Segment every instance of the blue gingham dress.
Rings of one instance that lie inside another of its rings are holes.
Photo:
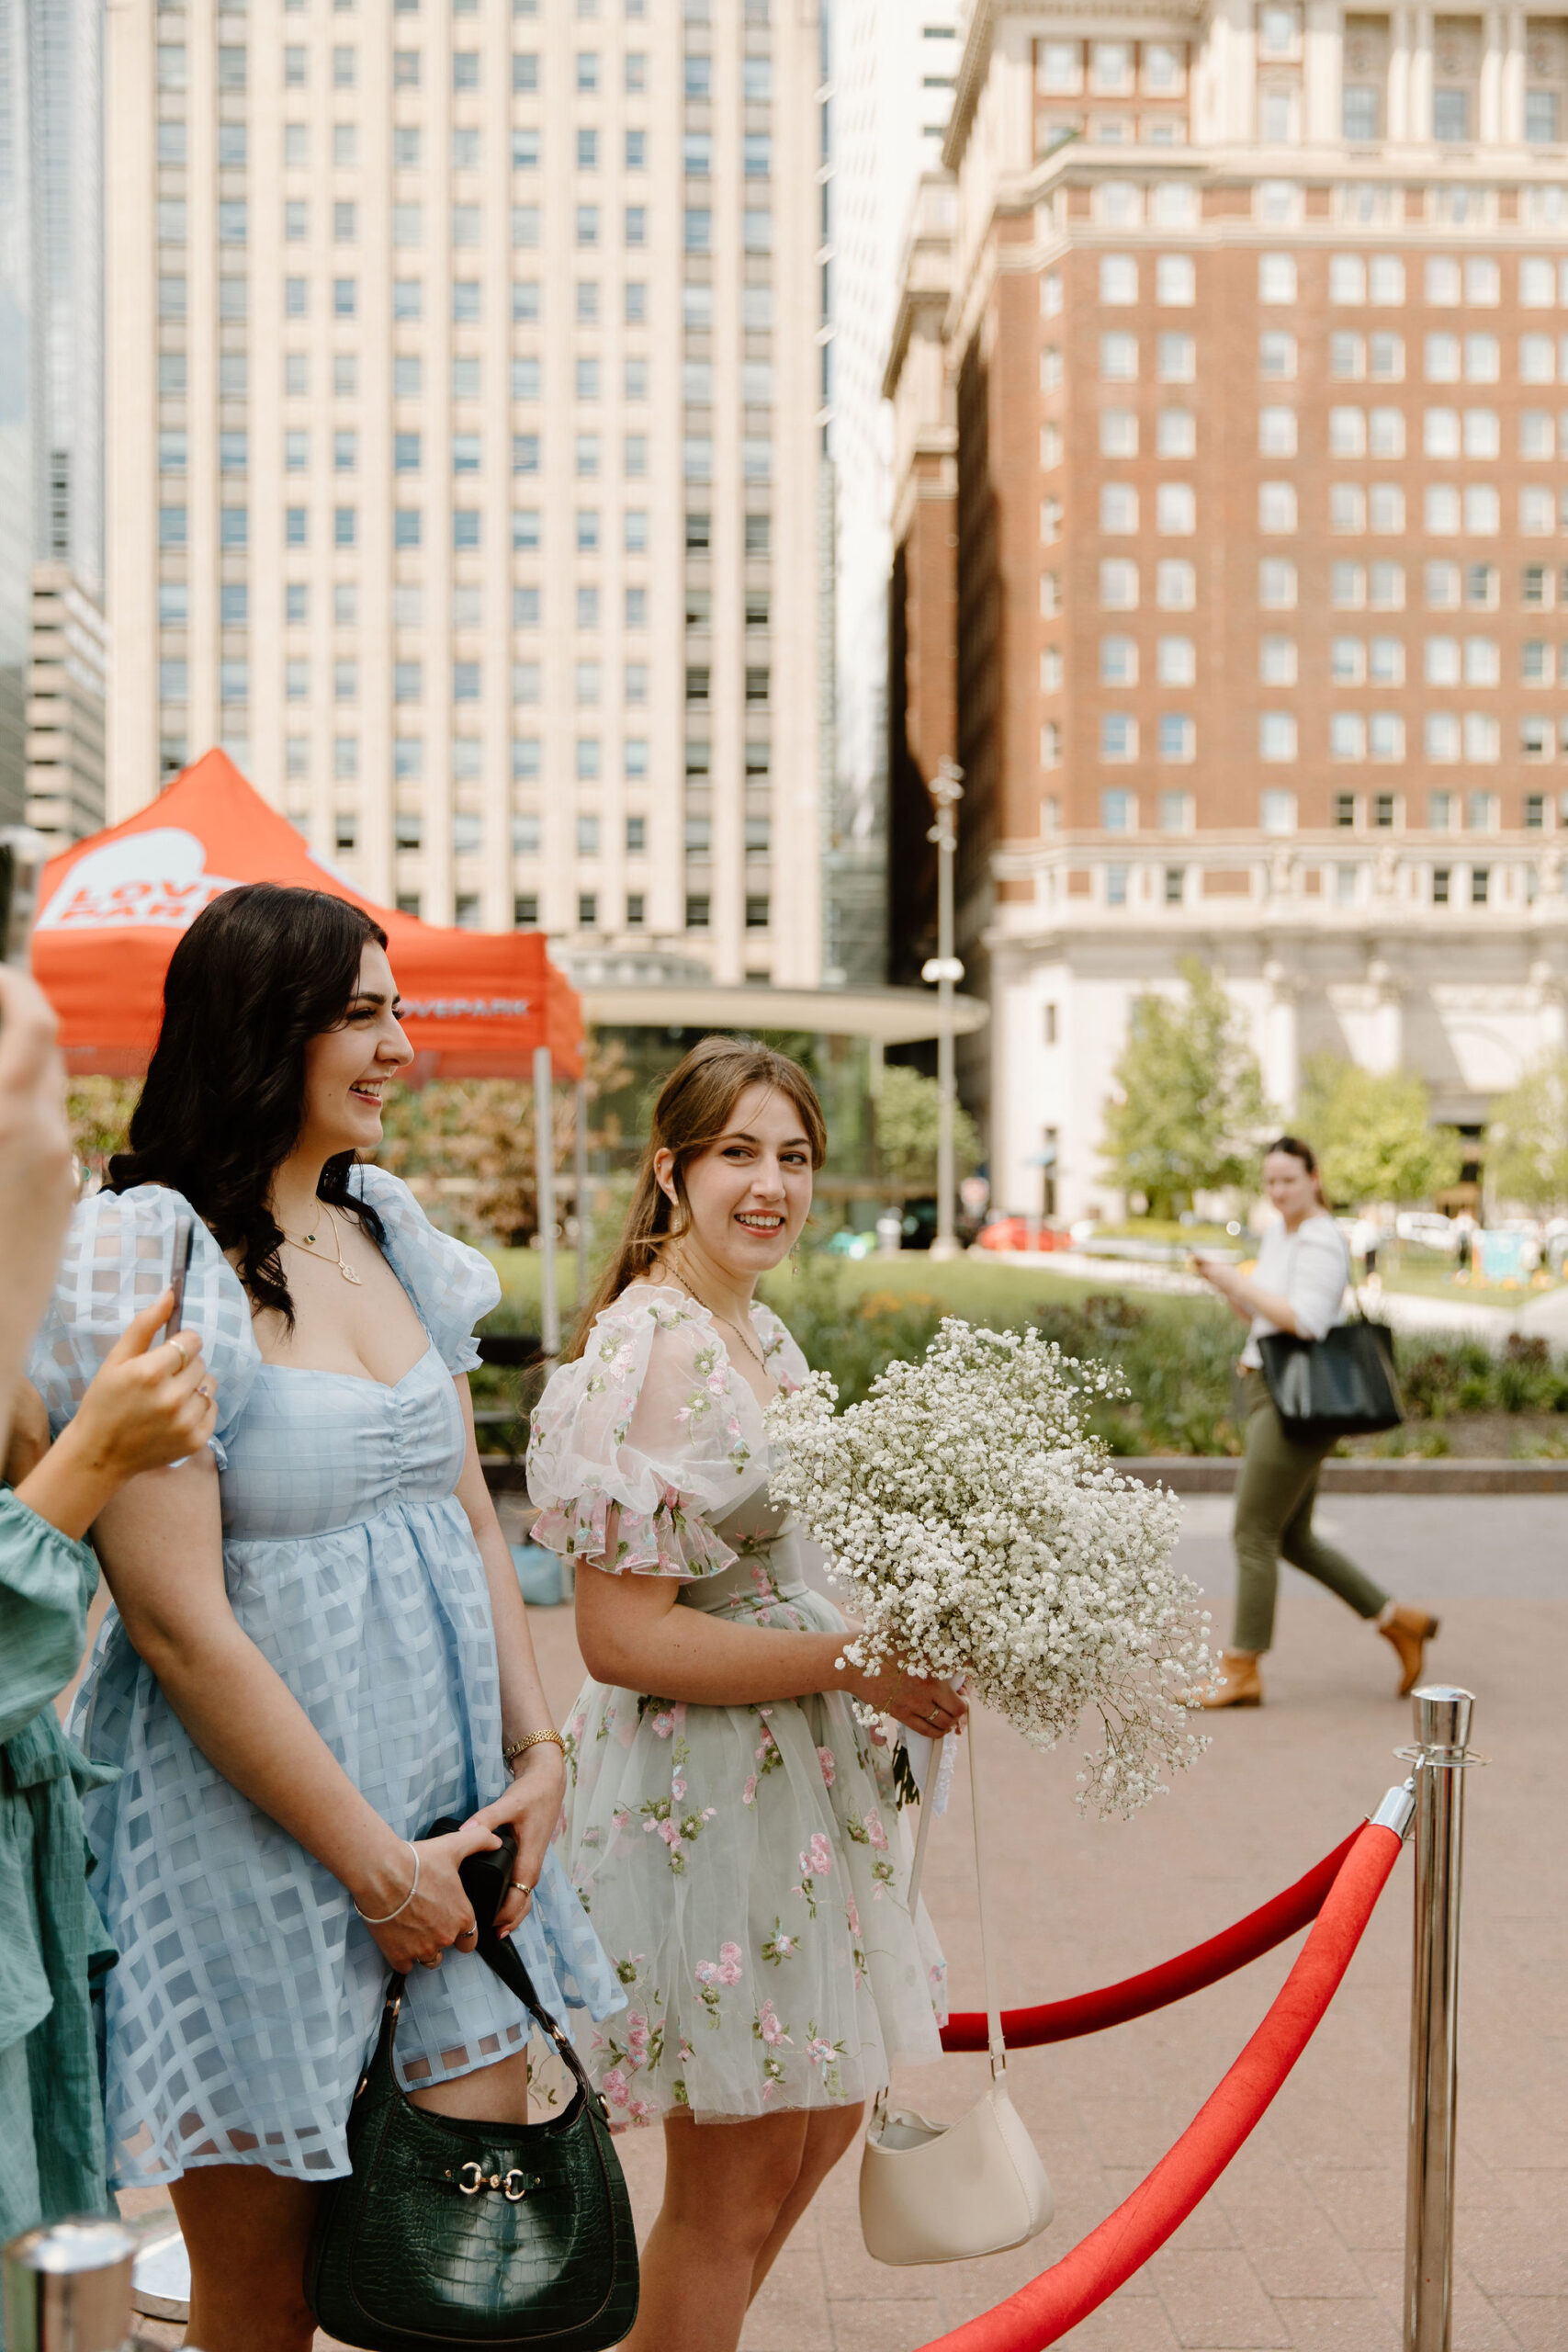
[[[399,1835],[417,1838],[443,1814],[463,1818],[505,1788],[493,1625],[483,1565],[455,1488],[464,1457],[464,1427],[452,1377],[479,1362],[470,1331],[500,1293],[485,1258],[435,1230],[400,1181],[368,1166],[350,1178],[386,1223],[385,1253],[418,1311],[431,1345],[398,1384],[263,1363],[242,1285],[199,1219],[184,1310],[220,1385],[218,1436],[226,1589],[237,1623],[287,1684],[350,1778]],[[86,1800],[95,1892],[121,1958],[107,1980],[107,2118],[111,2177],[119,2187],[171,2180],[197,2165],[246,2162],[316,2181],[348,2171],[344,2121],[379,2019],[388,1966],[340,1883],[219,1773],[195,1746],[110,1609],[72,1714],[71,1732],[96,1762],[120,1767],[120,1778]],[[74,1214],[55,1295],[29,1367],[58,1432],[123,1326],[167,1283],[179,1194],[149,1185],[86,1200]],[[400,2069],[424,2059],[423,2081],[456,2077],[508,2053],[525,2040],[524,2010],[479,1959],[452,1951],[438,1972],[412,1972],[397,2042]],[[625,1998],[553,1848],[517,1943],[543,2000],[605,2017]]]

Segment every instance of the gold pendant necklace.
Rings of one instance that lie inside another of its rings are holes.
[[[320,1230],[303,1238],[290,1236],[280,1227],[284,1239],[292,1246],[316,1256],[324,1262],[334,1265],[342,1279],[353,1286],[362,1286],[362,1277],[344,1260],[335,1216],[330,1204],[323,1204],[332,1228],[335,1256],[329,1260],[323,1252],[313,1247]]]
[[[739,1338],[766,1376],[770,1377],[765,1357],[757,1348],[753,1338],[750,1338],[739,1326],[707,1305],[694,1290],[679,1268],[671,1262],[671,1270],[682,1288],[717,1321],[723,1324]]]

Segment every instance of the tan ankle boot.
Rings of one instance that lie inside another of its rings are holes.
[[[1218,1673],[1213,1684],[1195,1694],[1198,1705],[1209,1710],[1235,1707],[1256,1707],[1263,1703],[1263,1688],[1258,1671],[1258,1654],[1228,1650],[1223,1654]]]
[[[1396,1651],[1401,1667],[1400,1696],[1407,1695],[1420,1679],[1424,1669],[1424,1645],[1439,1632],[1439,1620],[1423,1608],[1390,1600],[1376,1620],[1377,1629]]]

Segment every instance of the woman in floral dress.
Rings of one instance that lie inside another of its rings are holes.
[[[782,1261],[803,1227],[827,1138],[806,1073],[784,1057],[744,1042],[706,1038],[666,1081],[621,1248],[585,1317],[575,1357],[554,1375],[536,1412],[528,1467],[537,1540],[576,1561],[578,1636],[591,1676],[571,1713],[563,1849],[570,1876],[627,1993],[627,2012],[584,2034],[584,2054],[615,2119],[666,2126],[665,2201],[646,2249],[635,2352],[734,2352],[749,2301],[895,2060],[936,2058],[943,1965],[927,1925],[908,1910],[908,1846],[893,1800],[886,1743],[856,1724],[854,1699],[933,1737],[962,1724],[964,1704],[949,1685],[893,1670],[874,1680],[843,1658],[844,1617],[804,1582],[798,1538],[769,1498],[764,1405],[805,1375],[805,1360],[780,1319],[752,1296],[756,1277]]]

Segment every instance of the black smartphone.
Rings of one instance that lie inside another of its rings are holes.
[[[459,1866],[459,1876],[481,1933],[491,1928],[510,1890],[516,1865],[517,1841],[515,1832],[506,1826],[497,1831],[502,1842],[495,1849],[469,1854]],[[433,1825],[427,1835],[432,1838],[449,1835],[461,1826],[455,1818],[446,1817]]]
[[[171,1283],[174,1293],[174,1306],[164,1329],[164,1340],[173,1339],[182,1329],[185,1293],[194,1246],[194,1218],[189,1212],[182,1211],[177,1214],[175,1227]]]

